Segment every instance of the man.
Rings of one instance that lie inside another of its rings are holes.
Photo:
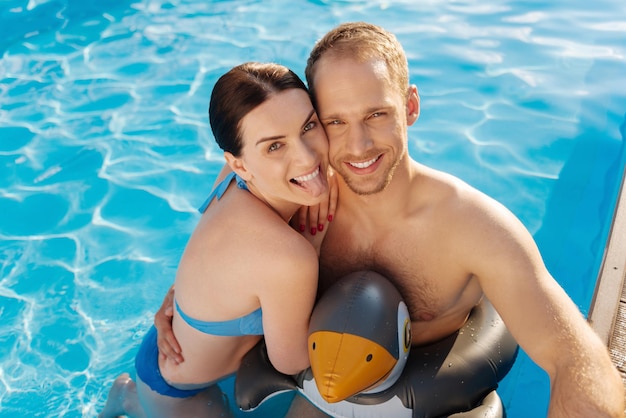
[[[409,84],[407,60],[401,46],[393,35],[376,26],[364,23],[348,23],[335,28],[317,43],[310,55],[305,73],[318,113],[329,139],[329,161],[338,174],[339,199],[334,218],[321,247],[319,284],[321,293],[339,278],[358,270],[374,270],[386,276],[397,286],[407,303],[412,320],[413,343],[417,345],[433,342],[458,330],[465,322],[470,311],[484,296],[490,300],[521,347],[550,376],[551,394],[548,415],[552,417],[623,417],[624,391],[619,375],[611,362],[606,348],[584,319],[575,305],[546,269],[532,237],[518,219],[501,205],[453,176],[431,169],[413,160],[408,154],[408,127],[419,118],[420,104],[417,87]]]

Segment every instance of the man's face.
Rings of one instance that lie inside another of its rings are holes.
[[[369,61],[361,63],[351,58],[325,56],[317,63],[314,78],[318,114],[327,134],[329,142],[329,162],[342,177],[351,190],[358,194],[367,195],[380,192],[388,185],[395,169],[407,152],[407,110],[404,95],[392,86],[384,61]]]

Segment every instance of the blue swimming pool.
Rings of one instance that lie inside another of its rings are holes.
[[[453,173],[507,205],[534,234],[550,270],[586,315],[590,304],[626,159],[626,6],[622,0],[529,2],[506,1],[487,3],[474,0],[280,1],[105,0],[0,0],[0,412],[0,416],[74,417],[95,416],[102,406],[111,383],[119,373],[132,370],[135,351],[174,276],[180,254],[198,217],[195,209],[209,190],[223,159],[211,136],[206,115],[210,91],[217,77],[232,66],[248,60],[281,62],[302,75],[309,50],[322,34],[342,21],[367,20],[394,31],[408,52],[412,82],[419,86],[423,114],[410,132],[410,153],[419,161]],[[545,374],[522,354],[499,390],[511,418],[544,417],[550,389]]]

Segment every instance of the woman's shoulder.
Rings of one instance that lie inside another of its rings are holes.
[[[251,251],[260,251],[266,253],[275,253],[277,257],[288,256],[308,257],[318,259],[314,248],[303,236],[284,221],[280,220],[279,222],[274,222],[263,225],[255,224],[254,229],[250,231],[252,236],[254,236],[254,240],[249,242]]]
[[[271,208],[244,190],[234,189],[224,195],[223,199],[210,206],[207,211],[202,217],[193,234],[203,245],[220,246],[235,246],[238,253],[243,253],[247,256],[274,254],[281,259],[280,254],[295,256],[316,256],[315,250],[307,240],[274,212]]]

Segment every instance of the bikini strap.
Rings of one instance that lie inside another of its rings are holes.
[[[214,189],[210,194],[203,204],[200,206],[199,210],[200,214],[205,212],[209,205],[216,196],[219,201],[227,189],[230,183],[235,178],[238,189],[248,190],[247,186],[244,180],[238,176],[237,176],[235,172],[230,172]]]

